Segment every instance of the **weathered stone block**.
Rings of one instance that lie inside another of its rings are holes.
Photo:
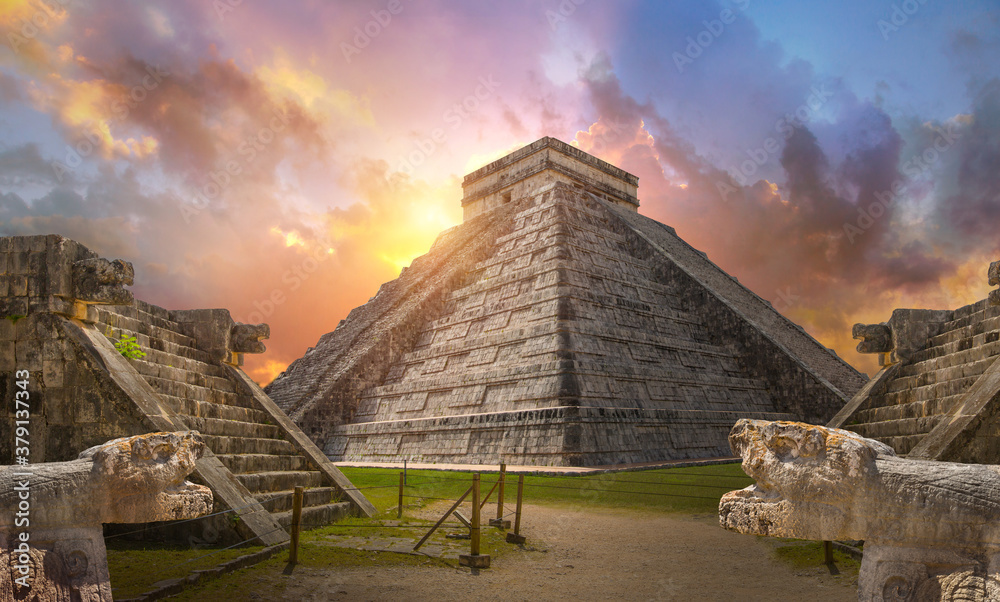
[[[953,312],[949,310],[896,309],[887,323],[892,332],[893,350],[894,359],[903,362],[907,362],[918,352],[926,347],[930,338],[940,333],[943,326],[952,316]]]
[[[63,385],[63,361],[59,359],[57,360],[43,360],[42,365],[42,379],[44,387],[49,388],[61,388]]]
[[[87,302],[96,303],[104,303],[120,305],[132,303],[133,299],[132,293],[122,286],[127,285],[132,285],[134,281],[134,271],[131,263],[120,260],[109,261],[103,258],[93,258],[76,261],[72,267],[74,289],[73,294],[74,298]]]
[[[28,295],[28,279],[26,275],[15,274],[8,277],[8,294],[11,296],[18,296],[23,297]]]

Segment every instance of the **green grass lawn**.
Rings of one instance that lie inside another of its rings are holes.
[[[632,508],[653,511],[715,514],[719,499],[727,491],[742,488],[752,483],[737,464],[720,465],[604,474],[588,476],[525,476],[524,503],[579,507]],[[305,566],[360,566],[392,564],[435,564],[443,561],[417,556],[336,548],[322,543],[328,535],[421,536],[433,522],[411,518],[415,510],[436,502],[454,501],[471,486],[472,473],[428,470],[408,470],[404,497],[404,518],[399,523],[395,522],[400,470],[344,467],[344,472],[381,513],[372,519],[351,518],[330,526],[303,532],[300,545],[300,565]],[[196,569],[208,568],[261,548],[199,549],[108,540],[108,560],[115,598],[128,598],[149,590],[156,581],[184,576]],[[503,542],[503,533],[492,529],[483,529],[482,552],[497,557],[511,548]],[[511,514],[515,508],[518,475],[508,474],[505,489],[505,514]],[[484,498],[497,480],[497,473],[483,473],[481,477],[481,494]],[[279,553],[276,557],[258,566],[263,570],[273,570],[284,565],[288,553]],[[187,599],[210,598],[213,587],[211,583],[195,588]],[[494,490],[482,520],[483,524],[494,515],[497,494]]]
[[[744,488],[753,482],[742,470],[738,463],[721,465],[600,474],[589,476],[525,476],[524,502],[566,505],[586,504],[596,506],[623,508],[630,507],[671,512],[717,512],[720,497],[727,491]],[[427,470],[408,470],[407,486],[404,490],[404,506],[421,506],[430,501],[422,498],[438,498],[457,499],[471,484],[471,473]],[[343,472],[381,512],[395,507],[398,502],[398,470],[344,467]],[[512,509],[516,499],[517,475],[508,474],[505,489],[505,505]],[[481,492],[484,497],[496,481],[497,473],[486,473],[481,475]],[[494,502],[498,493],[494,492],[489,501]]]
[[[167,544],[144,542],[133,542],[120,539],[110,539],[106,541],[108,563],[113,595],[116,599],[135,597],[151,589],[153,584],[162,580],[186,577],[194,570],[211,568],[219,564],[261,549],[262,545],[235,549],[217,549],[208,548],[196,549]]]

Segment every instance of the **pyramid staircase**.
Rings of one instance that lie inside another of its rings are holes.
[[[791,421],[795,415],[774,410],[777,404],[763,379],[745,376],[739,349],[714,339],[710,321],[686,300],[685,284],[678,278],[657,281],[652,267],[628,252],[626,236],[602,228],[607,218],[598,203],[582,204],[571,192],[558,189],[513,215],[514,231],[497,239],[495,255],[472,265],[459,286],[448,292],[441,315],[423,324],[414,347],[402,354],[381,384],[360,393],[355,422],[379,427],[401,420],[424,420],[489,412],[516,412],[565,407],[568,389],[574,389],[580,413],[644,411],[651,421],[671,421],[671,428],[614,441],[619,451],[602,448],[617,436],[602,431],[599,436],[584,428],[581,437],[592,450],[590,463],[616,463],[632,457],[655,462],[665,447],[692,458],[726,456],[725,435],[739,416]],[[345,449],[326,450],[346,460],[386,461],[405,456],[417,461],[445,461],[449,455],[489,457],[523,446],[531,464],[558,461],[565,438],[553,429],[537,436],[535,441],[516,439],[510,431],[483,434],[469,431],[441,437],[430,446],[431,437],[387,435],[347,438]],[[504,382],[496,382],[497,372],[512,375]],[[719,430],[717,437],[703,436],[706,430]],[[573,360],[572,372],[567,371],[564,360]]]
[[[1000,307],[985,299],[953,311],[897,310],[888,324],[855,326],[855,338],[863,339],[858,351],[879,353],[883,368],[869,383],[828,425],[847,429],[888,444],[899,454],[917,458],[994,463],[1000,463],[1000,451],[994,398],[1000,391],[996,382],[1000,374]]]
[[[187,324],[176,321],[171,311],[136,300],[131,305],[97,306],[98,326],[113,343],[122,336],[135,337],[146,357],[128,361],[187,428],[200,432],[207,446],[238,481],[271,515],[278,524],[286,528],[291,524],[293,492],[297,485],[305,488],[301,523],[307,527],[329,524],[351,513],[351,501],[344,499],[343,492],[290,437],[285,425],[278,424],[276,417],[263,408],[241,371],[216,360],[210,353],[198,348]]]

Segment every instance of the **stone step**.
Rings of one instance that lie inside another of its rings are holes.
[[[300,453],[298,448],[290,442],[283,439],[255,438],[245,438],[203,434],[202,436],[210,450],[217,455],[254,454],[289,455]]]
[[[268,413],[258,410],[241,406],[199,401],[160,394],[170,404],[173,410],[179,414],[187,416],[210,418],[262,424],[268,424],[272,419]]]
[[[235,437],[244,437],[266,439],[281,439],[283,434],[281,429],[275,425],[200,417],[196,416],[181,416],[190,429],[195,430],[207,435],[211,435]]]
[[[208,375],[198,371],[176,366],[171,363],[167,364],[159,364],[147,361],[148,357],[143,359],[134,361],[137,370],[144,376],[150,376],[183,384],[207,388],[213,388],[230,391],[235,388],[231,386],[219,386],[219,380],[225,381],[225,377]]]
[[[294,490],[285,491],[267,492],[254,494],[255,498],[271,513],[285,512],[292,509]],[[340,502],[340,491],[333,487],[316,487],[303,490],[303,507],[317,506]]]
[[[944,417],[939,415],[910,418],[850,425],[849,429],[854,432],[865,437],[881,440],[891,437],[925,434],[931,431]]]
[[[151,364],[184,370],[189,372],[193,372],[205,376],[210,376],[218,378],[228,378],[225,368],[215,363],[207,363],[149,348],[142,349],[146,353],[146,357],[141,360]]]
[[[974,321],[967,325],[945,331],[929,339],[929,346],[939,346],[954,343],[963,342],[976,336],[991,332],[997,331],[1000,327],[1000,316],[992,316],[986,315],[990,312],[982,312],[982,319]]]
[[[952,315],[952,320],[944,324],[945,331],[963,327],[975,322],[980,321],[985,317],[998,315],[997,308],[990,306],[988,299],[983,299],[975,303],[956,309]]]
[[[225,389],[233,389],[232,383],[212,378],[212,388],[198,386],[151,376],[144,376],[146,380],[154,390],[164,395],[221,404],[253,408],[252,400]],[[219,381],[226,383],[226,387],[219,387]]]
[[[893,448],[896,451],[897,455],[904,456],[910,452],[915,447],[919,444],[926,435],[924,434],[918,434],[916,435],[907,435],[883,438],[879,440]]]
[[[965,364],[960,364],[943,368],[910,374],[905,369],[901,369],[900,374],[892,381],[887,389],[887,394],[927,386],[936,385],[967,378],[980,376],[993,362],[994,358],[987,358],[984,360],[976,361]]]
[[[149,347],[156,350],[206,363],[214,363],[214,361],[208,353],[190,346],[184,346],[160,339],[151,338],[149,341]]]
[[[162,338],[152,337],[138,330],[123,327],[115,326],[109,338],[113,341],[119,340],[122,334],[136,337],[137,342],[144,352],[149,353],[149,350],[158,351],[210,364],[215,362],[208,353],[187,345],[182,345]],[[106,326],[99,326],[106,335],[107,331]]]
[[[978,380],[979,376],[970,376],[956,379],[936,384],[895,391],[886,393],[876,405],[893,405],[923,401],[963,394]]]
[[[243,474],[269,472],[302,471],[307,471],[315,468],[306,458],[300,455],[286,455],[252,454],[220,454],[216,456],[235,474]]]
[[[301,529],[306,530],[320,528],[337,522],[351,515],[351,505],[348,501],[319,506],[303,507],[300,519]],[[279,524],[286,529],[290,527],[292,520],[292,510],[271,514]]]
[[[96,306],[99,315],[105,318],[109,316],[128,318],[136,320],[180,333],[184,332],[183,327],[173,319],[170,311],[160,307],[146,303],[140,300],[135,300],[131,305],[104,305]]]
[[[110,312],[106,312],[100,316],[101,329],[106,329],[110,326],[114,331],[114,337],[119,337],[118,331],[126,331],[140,340],[140,344],[144,341],[154,340],[165,341],[180,346],[193,347],[195,343],[194,339],[184,334],[180,329],[174,330],[170,328],[157,325],[149,314],[138,313],[139,317],[134,317]]]
[[[320,471],[274,471],[256,473],[238,474],[234,475],[251,493],[255,493],[293,489],[297,486],[310,487],[319,487],[324,485],[324,477]]]
[[[946,397],[916,402],[875,407],[859,411],[853,416],[853,420],[860,424],[884,421],[946,414],[950,412],[956,402],[961,399],[963,395],[955,395]]]
[[[921,352],[914,357],[913,363],[903,366],[898,373],[900,377],[920,374],[983,362],[988,366],[996,357],[1000,356],[1000,335],[997,340],[989,341],[989,333],[974,337],[973,346],[961,351],[957,351],[958,343],[932,348],[933,353]],[[953,346],[954,350],[948,351],[948,346]]]
[[[137,311],[143,312],[162,319],[172,320],[171,311],[161,307],[138,299],[136,299],[133,304]]]

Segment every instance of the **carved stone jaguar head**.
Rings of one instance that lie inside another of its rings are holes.
[[[196,516],[210,512],[212,505],[212,494],[209,488],[186,481],[185,477],[194,470],[196,462],[204,452],[206,446],[196,431],[179,433],[159,432],[113,440],[80,453],[79,459],[92,459],[91,481],[96,490],[100,491],[114,520],[102,521],[125,523],[161,521]]]
[[[724,527],[741,532],[775,536],[830,539],[849,536],[857,516],[853,509],[867,486],[876,486],[876,456],[895,456],[895,452],[886,445],[847,431],[795,422],[776,422],[742,419],[733,428],[729,437],[732,450],[743,458],[742,467],[747,474],[756,480],[756,484],[743,490],[727,493],[720,502],[720,521]]]

